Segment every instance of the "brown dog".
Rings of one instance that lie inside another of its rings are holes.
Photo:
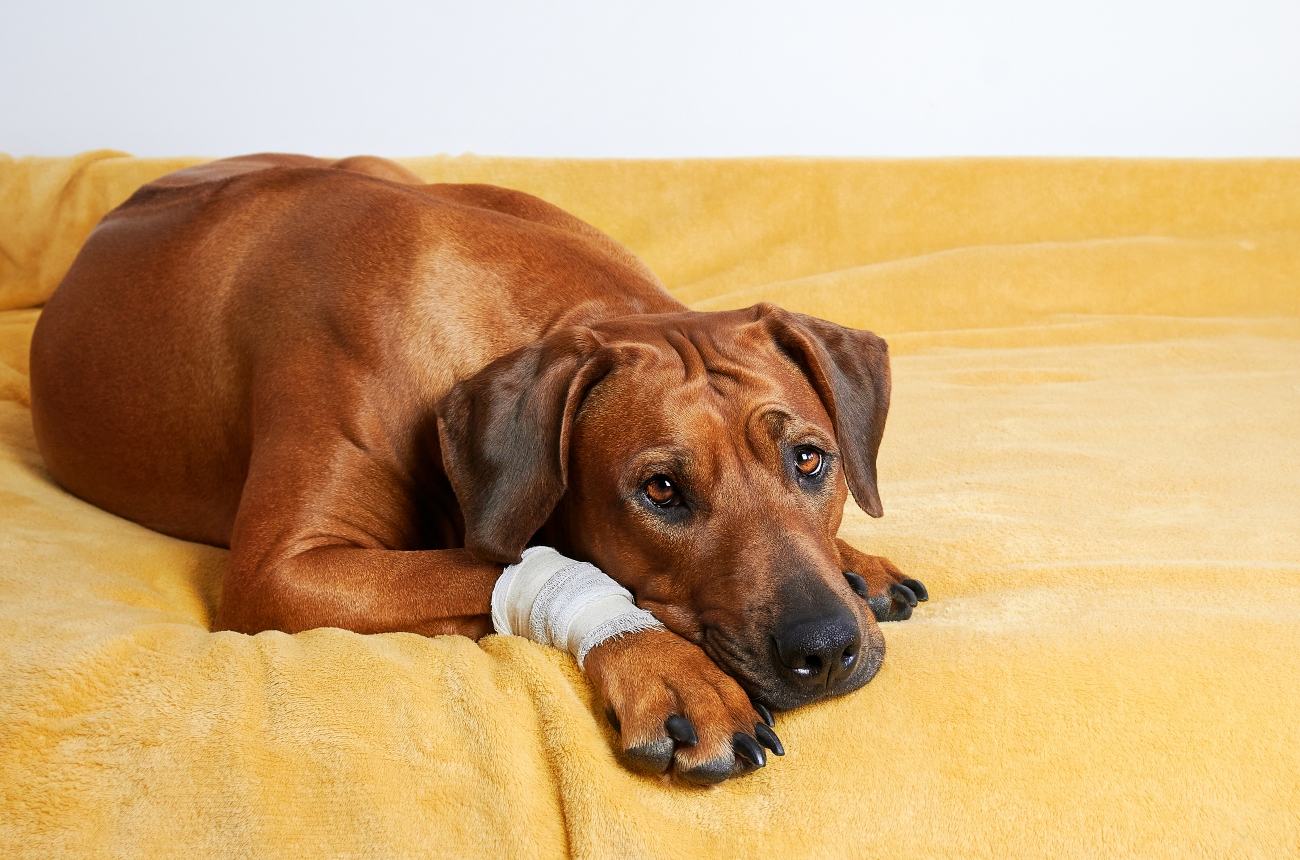
[[[489,601],[494,581],[530,542],[549,545],[607,571],[667,627],[607,641],[585,663],[637,767],[711,783],[764,763],[754,737],[778,748],[759,716],[859,688],[878,671],[885,647],[876,621],[906,618],[926,590],[884,559],[861,553],[836,538],[848,489],[868,514],[882,515],[874,467],[891,393],[886,345],[877,336],[763,305],[741,311],[695,314],[674,300],[641,261],[604,234],[536,197],[487,185],[425,185],[399,165],[369,157],[336,161],[263,154],[182,170],[146,186],[99,224],[42,314],[32,343],[31,374],[35,434],[51,473],[69,490],[94,504],[169,535],[231,548],[216,629],[293,632],[321,626],[481,637],[490,632]]]

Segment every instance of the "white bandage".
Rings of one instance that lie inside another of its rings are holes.
[[[609,639],[629,633],[664,627],[651,613],[636,606],[631,593],[593,565],[567,558],[551,547],[526,548],[519,563],[507,567],[495,585],[491,600],[493,625],[498,634],[522,636],[540,644],[561,649],[574,654],[581,669],[588,651]]]

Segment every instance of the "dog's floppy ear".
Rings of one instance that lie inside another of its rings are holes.
[[[757,312],[780,350],[801,368],[812,384],[831,418],[844,461],[847,484],[858,505],[872,517],[881,517],[883,512],[877,484],[876,460],[884,430],[890,399],[890,370],[887,346],[884,340],[871,332],[849,328],[764,303],[757,306]]]
[[[567,488],[568,443],[572,421],[587,391],[612,368],[612,355],[590,329],[569,327],[497,359],[472,376],[457,383],[435,407],[443,465],[464,515],[466,547],[482,558],[502,563],[516,563],[530,538],[546,521]]]

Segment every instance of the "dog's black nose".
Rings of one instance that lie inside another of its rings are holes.
[[[848,675],[856,665],[861,645],[860,631],[855,617],[843,606],[830,613],[793,619],[781,624],[774,636],[778,656],[782,664],[789,670],[798,686],[809,688],[829,688]]]

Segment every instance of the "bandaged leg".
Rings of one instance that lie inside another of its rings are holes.
[[[625,634],[664,627],[651,613],[636,606],[630,592],[593,565],[565,557],[551,547],[526,548],[519,563],[508,566],[494,587],[491,600],[493,625],[497,634],[522,636],[540,644],[558,648],[574,655],[580,668],[591,649],[608,640]]]

